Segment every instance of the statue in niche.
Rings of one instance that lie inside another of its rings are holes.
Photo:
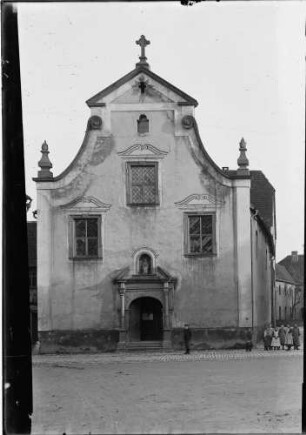
[[[149,255],[145,254],[142,254],[139,260],[139,273],[142,275],[146,275],[151,274],[151,259]]]

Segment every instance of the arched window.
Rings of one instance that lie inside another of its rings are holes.
[[[152,274],[152,260],[149,254],[142,254],[139,258],[139,266],[138,268],[139,274],[144,275]]]
[[[146,116],[147,115],[141,114],[137,122],[138,126],[138,133],[145,133],[149,132],[149,121]]]

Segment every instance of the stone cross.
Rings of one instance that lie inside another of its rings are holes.
[[[141,49],[141,56],[139,56],[140,61],[139,64],[147,64],[146,61],[147,59],[145,55],[145,47],[150,44],[150,41],[146,39],[144,35],[141,35],[140,39],[137,41],[136,42],[137,45],[140,45]]]

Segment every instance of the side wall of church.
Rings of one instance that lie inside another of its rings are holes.
[[[253,325],[257,334],[259,340],[266,324],[271,322],[271,301],[273,293],[273,259],[265,236],[258,222],[251,216],[252,246],[252,271],[253,303],[252,301],[254,321]]]

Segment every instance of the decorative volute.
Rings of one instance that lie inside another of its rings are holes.
[[[38,178],[41,179],[53,179],[53,173],[49,170],[52,168],[52,164],[48,156],[49,152],[48,147],[48,145],[46,141],[44,141],[41,148],[42,157],[38,163],[38,165],[41,169],[38,173]]]
[[[150,41],[146,39],[144,35],[141,35],[140,39],[137,41],[135,41],[137,45],[140,45],[141,49],[141,54],[139,57],[140,60],[137,64],[136,62],[136,67],[144,67],[149,69],[150,68],[148,63],[147,62],[147,58],[145,55],[145,50],[146,46],[150,44]]]
[[[240,142],[240,148],[239,146],[240,155],[237,161],[239,167],[238,170],[240,173],[243,172],[248,173],[249,171],[248,169],[249,161],[246,156],[246,150],[247,152],[246,143],[243,137]]]

